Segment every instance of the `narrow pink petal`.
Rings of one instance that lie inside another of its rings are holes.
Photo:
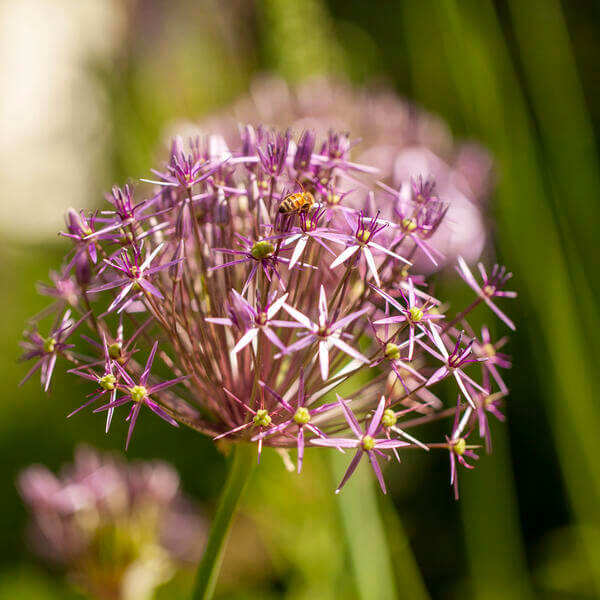
[[[329,353],[328,344],[326,340],[319,341],[319,359],[321,376],[323,381],[325,381],[328,379],[329,371]]]
[[[303,235],[298,241],[291,256],[289,264],[289,268],[292,269],[299,260],[306,245],[308,241],[308,237]]]
[[[186,374],[185,376],[181,376],[171,380],[165,381],[155,385],[151,386],[148,390],[148,395],[156,393],[173,386],[180,382],[185,380],[190,377]]]
[[[399,304],[397,300],[382,290],[371,285],[371,289],[386,300],[390,304],[396,308],[396,309],[402,313],[404,313],[406,309]]]
[[[304,453],[304,436],[303,427],[300,427],[298,432],[297,443],[297,473],[301,473],[302,466]]]
[[[222,438],[238,432],[243,430],[253,425],[253,421],[246,423],[237,427],[227,431],[212,438],[214,442],[215,441]]]
[[[401,447],[405,447],[410,445],[409,443],[401,440],[395,439],[383,439],[381,440],[376,440],[376,448],[381,449],[391,449]],[[419,442],[419,444],[426,449],[429,450],[429,448]]]
[[[267,311],[267,316],[269,320],[273,318],[279,311],[285,303],[290,293],[285,293],[271,305]]]
[[[127,436],[125,449],[127,450],[132,436],[133,431],[135,427],[140,410],[141,406],[141,402],[137,402],[133,406],[129,416],[130,418],[130,422]]]
[[[313,324],[311,320],[302,313],[295,308],[285,302],[283,305],[283,309],[299,323],[305,327],[310,330],[316,329],[315,325]]]
[[[57,358],[57,354],[54,352],[47,362],[42,362],[42,375],[43,379],[44,391],[48,392],[52,376],[55,366]]]
[[[247,331],[240,339],[233,348],[232,352],[235,354],[244,348],[254,340],[257,336],[259,332],[259,328],[252,328]]]
[[[155,341],[152,348],[145,366],[145,368],[140,378],[140,385],[144,386],[148,379],[157,349],[158,345],[158,341]]]
[[[255,435],[251,439],[252,442],[260,440],[280,432],[284,430],[292,423],[292,419],[288,419],[288,420],[280,424],[270,428]]]
[[[374,258],[368,246],[363,247],[363,253],[370,271],[374,278],[377,286],[381,286],[381,283],[377,269]]]
[[[512,320],[496,306],[496,304],[490,300],[487,296],[482,297],[486,303],[490,308],[509,328],[515,332],[516,328]]]
[[[146,291],[152,295],[160,299],[163,299],[163,294],[151,283],[146,279],[140,277],[137,281],[139,285]]]
[[[337,395],[338,401],[342,408],[347,422],[350,428],[357,438],[362,439],[363,435],[363,432],[357,420],[353,413],[347,405],[345,400],[341,396]]]
[[[434,372],[425,385],[429,386],[434,384],[441,380],[449,373],[449,369],[444,365]]]
[[[368,308],[353,312],[332,324],[329,328],[332,332],[336,331],[341,328],[343,328],[347,325],[361,316],[368,312]]]
[[[460,371],[456,370],[453,373],[453,374],[457,382],[460,389],[465,397],[472,408],[477,408],[473,400],[467,390],[461,377]]]
[[[407,317],[403,315],[398,315],[396,316],[383,318],[377,320],[372,323],[375,325],[386,325],[404,322],[407,320]]]
[[[95,409],[93,412],[95,413],[114,408],[121,406],[131,401],[130,396],[125,396],[117,400],[111,401],[108,403]]]
[[[377,461],[376,454],[372,451],[370,451],[367,453],[373,469],[375,473],[381,488],[384,494],[388,493],[387,492],[381,469]]]
[[[121,278],[110,282],[87,290],[88,293],[96,293],[108,290],[120,286],[128,281],[128,278]]]
[[[329,337],[331,343],[344,352],[350,356],[366,364],[370,361],[364,356],[345,342],[339,338],[333,337]]]
[[[359,250],[359,245],[355,245],[347,248],[331,263],[330,268],[333,269],[341,264]]]
[[[268,326],[263,326],[262,331],[267,338],[281,351],[285,351],[285,346],[277,336]]]
[[[146,401],[145,404],[157,415],[164,420],[170,424],[175,427],[179,427],[179,424],[158,405],[151,401]]]
[[[292,353],[297,351],[311,344],[314,340],[316,336],[310,334],[301,338],[286,348],[285,353],[286,354]],[[278,358],[277,354],[275,358]]]
[[[113,301],[108,308],[106,312],[112,312],[121,302],[126,296],[129,292],[133,286],[133,281],[125,286]]]
[[[359,446],[360,440],[355,439],[343,438],[318,438],[316,439],[311,439],[310,442],[312,445],[328,447],[339,448],[355,448]]]
[[[431,338],[440,352],[444,357],[447,360],[449,356],[448,352],[444,343],[439,334],[435,325],[430,321],[430,326]]]
[[[327,322],[328,318],[328,313],[327,300],[324,287],[322,284],[320,288],[318,308],[319,314],[319,326],[324,327]]]
[[[370,241],[369,246],[374,248],[391,256],[409,265],[413,264],[412,263],[400,255],[392,251],[377,243]]]
[[[362,449],[358,449],[353,458],[350,464],[343,477],[343,478],[335,492],[336,494],[340,492],[341,489],[345,484],[356,469],[362,457],[363,453]]]
[[[385,396],[382,395],[379,402],[375,412],[368,427],[366,435],[373,437],[379,427],[381,420],[385,407]]]
[[[94,402],[99,398],[106,392],[103,391],[98,394],[94,395],[91,399],[87,401],[82,405],[67,415],[67,419],[71,417]]]

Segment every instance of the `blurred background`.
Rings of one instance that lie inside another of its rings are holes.
[[[330,104],[319,113],[345,120],[343,110],[366,111],[365,98],[377,97],[384,115],[392,92],[415,103],[401,105],[409,120],[424,109],[423,130],[385,144],[425,146],[480,185],[480,208],[489,231],[486,255],[510,266],[520,298],[508,308],[519,329],[507,347],[515,365],[507,378],[512,392],[506,403],[507,425],[493,423],[494,452],[461,478],[461,501],[455,503],[448,485],[447,455],[408,458],[401,468],[388,470],[389,497],[377,493],[366,467],[338,498],[331,493],[343,465],[310,451],[301,478],[286,472],[278,455],[267,452],[249,487],[233,532],[217,594],[219,598],[261,599],[511,598],[565,600],[600,598],[600,526],[599,281],[600,165],[596,144],[600,131],[600,4],[551,0],[429,0],[370,3],[359,0],[128,0],[1,0],[0,5],[0,226],[4,243],[0,246],[0,378],[4,382],[0,434],[3,493],[0,499],[0,598],[82,598],[66,581],[62,568],[37,559],[26,540],[27,513],[15,485],[18,472],[34,461],[55,470],[71,458],[79,440],[106,450],[122,451],[124,434],[119,422],[108,437],[98,416],[85,412],[66,422],[65,415],[77,406],[83,389],[70,376],[57,371],[51,395],[45,396],[35,381],[18,389],[27,367],[17,363],[19,338],[27,318],[48,304],[33,287],[59,265],[68,245],[57,237],[66,207],[95,207],[112,184],[148,176],[150,167],[159,166],[169,133],[190,131],[190,123],[230,124],[243,117],[280,124],[286,115],[298,122],[311,117],[303,107]],[[223,482],[225,460],[213,443],[190,430],[164,427],[159,420],[146,419],[127,457],[169,460],[180,473],[183,491],[210,517]],[[157,592],[160,598],[185,598],[192,579],[186,569]],[[368,124],[346,117],[354,137],[375,135]],[[331,77],[345,91],[334,96],[322,78]],[[469,151],[474,140],[490,153]]]

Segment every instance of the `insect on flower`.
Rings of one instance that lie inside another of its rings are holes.
[[[278,213],[290,215],[296,213],[306,213],[317,204],[312,193],[306,191],[304,187],[300,181],[298,181],[302,191],[288,194],[284,197],[279,206]]]

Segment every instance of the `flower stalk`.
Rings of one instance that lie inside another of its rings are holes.
[[[253,447],[248,444],[237,444],[232,447],[232,454],[227,477],[211,527],[207,544],[201,562],[198,566],[192,600],[210,600],[213,596],[222,564],[231,526],[241,497],[253,471],[256,463],[256,459]]]

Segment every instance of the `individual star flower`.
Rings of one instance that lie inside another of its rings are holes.
[[[96,412],[113,409],[131,402],[132,406],[126,419],[129,423],[125,449],[127,450],[140,412],[141,406],[145,405],[157,415],[164,420],[175,427],[179,427],[178,423],[155,401],[149,396],[162,391],[188,378],[188,376],[182,376],[153,385],[148,386],[150,372],[159,343],[155,341],[143,372],[137,383],[117,361],[113,363],[124,382],[116,384],[119,391],[126,392],[124,396],[94,410]]]
[[[410,182],[413,196],[413,201],[417,204],[425,204],[433,200],[439,201],[438,197],[434,195],[436,184],[435,180],[432,178],[427,178],[424,180],[422,175],[419,175],[418,178],[411,178]]]
[[[417,301],[414,286],[409,278],[408,287],[408,298],[401,289],[401,295],[407,307],[404,307],[392,297],[382,290],[372,285],[372,289],[402,314],[373,321],[375,325],[392,324],[406,322],[409,328],[409,340],[408,361],[412,360],[414,352],[415,334],[415,328],[419,328],[423,333],[428,334],[426,323],[435,320],[444,318],[443,314],[427,312],[431,305],[427,302],[423,304]]]
[[[384,430],[387,440],[391,439],[391,432],[395,433],[423,449],[429,452],[429,447],[399,427],[397,424],[399,417],[403,416],[415,410],[415,406],[399,411],[395,411],[391,408],[386,408],[383,413],[381,421],[383,432]],[[396,448],[393,449],[394,454],[399,463],[400,459]],[[383,395],[380,401],[385,402],[385,396]]]
[[[77,280],[80,284],[85,285],[90,281],[91,271],[88,259],[95,265],[97,261],[97,254],[96,241],[89,239],[91,235],[95,233],[95,222],[97,218],[96,212],[87,218],[83,210],[77,211],[71,207],[67,212],[66,217],[66,223],[68,232],[61,232],[60,235],[71,239],[74,244],[73,258],[68,263],[65,269],[65,273],[69,273],[74,266]],[[108,236],[99,236],[105,238]]]
[[[229,254],[238,255],[244,257],[209,268],[208,272],[218,269],[229,267],[238,264],[251,263],[252,267],[240,294],[244,295],[249,285],[254,278],[260,265],[263,270],[269,282],[274,273],[283,289],[282,280],[277,268],[279,262],[285,262],[288,260],[278,256],[276,246],[267,239],[259,239],[253,242],[248,238],[236,232],[236,237],[243,250],[220,248],[214,248],[214,251],[225,254]]]
[[[434,266],[438,266],[437,259],[443,259],[444,255],[426,240],[432,236],[445,218],[449,205],[441,201],[437,197],[431,196],[430,183],[427,187],[413,186],[413,192],[417,191],[416,201],[407,201],[400,192],[380,182],[379,187],[396,198],[396,205],[393,209],[398,221],[393,226],[403,234],[401,239],[408,238],[427,256]],[[418,201],[418,194],[428,201]],[[422,194],[430,194],[426,197]]]
[[[300,227],[294,231],[279,237],[284,237],[283,246],[289,246],[295,243],[295,247],[289,262],[289,268],[292,269],[298,262],[309,240],[313,240],[324,248],[329,254],[335,254],[323,241],[323,239],[331,239],[337,235],[328,228],[318,226],[319,221],[327,211],[327,208],[315,211],[309,215],[304,212],[300,213]]]
[[[329,349],[333,346],[352,357],[364,363],[369,363],[368,359],[341,339],[339,331],[369,311],[367,307],[353,312],[339,320],[334,322],[329,319],[326,294],[323,285],[321,285],[318,307],[319,315],[318,324],[313,322],[305,315],[287,303],[283,304],[283,309],[301,324],[308,329],[308,333],[299,340],[286,348],[284,354],[293,353],[315,342],[318,342],[318,350],[321,376],[324,382],[329,378]]]
[[[459,396],[453,424],[452,432],[450,437],[446,436],[447,446],[449,451],[450,465],[450,483],[454,490],[455,501],[459,499],[457,463],[468,469],[472,469],[475,467],[466,462],[466,458],[478,460],[478,456],[473,450],[474,446],[468,446],[466,441],[470,434],[470,430],[466,435],[462,434],[463,430],[471,415],[471,407],[466,408],[462,418],[460,418],[460,396]]]
[[[305,393],[303,372],[301,369],[299,380],[298,394],[295,409],[291,404],[286,401],[276,392],[263,382],[260,382],[263,387],[269,391],[289,414],[291,417],[285,421],[276,425],[253,437],[252,441],[261,440],[268,436],[284,432],[289,435],[290,429],[294,429],[297,440],[297,472],[301,472],[303,460],[305,443],[305,435],[304,430],[306,429],[318,437],[325,439],[328,437],[317,427],[310,422],[314,416],[327,411],[338,404],[336,403],[328,403],[313,409],[309,409],[306,404],[309,399]]]
[[[300,173],[308,169],[310,164],[316,141],[316,136],[314,130],[304,130],[299,139],[294,157],[293,165],[297,172]]]
[[[108,314],[120,305],[119,312],[126,308],[135,296],[131,297],[127,302],[123,303],[128,294],[132,291],[136,294],[141,291],[145,292],[159,299],[163,298],[162,293],[149,281],[148,277],[184,260],[182,257],[157,266],[150,266],[164,245],[160,243],[153,251],[147,254],[145,260],[141,263],[141,249],[134,245],[132,261],[127,250],[123,250],[118,258],[112,259],[104,259],[105,263],[123,275],[111,281],[88,290],[91,293],[100,292],[122,286],[121,290],[107,309]]]
[[[19,343],[25,351],[21,356],[20,360],[38,359],[18,385],[23,385],[37,370],[41,371],[41,381],[44,391],[48,391],[58,355],[75,346],[64,342],[90,314],[86,313],[79,321],[75,322],[70,318],[71,311],[67,310],[58,324],[46,338],[42,337],[37,330],[37,326],[32,330],[25,333],[25,341]]]
[[[392,257],[405,263],[410,264],[410,262],[396,253],[373,241],[374,236],[387,226],[387,224],[380,224],[379,213],[373,218],[367,220],[362,211],[359,214],[354,237],[346,236],[346,240],[339,236],[331,241],[350,241],[350,245],[336,258],[330,266],[333,269],[358,252],[364,254],[368,267],[378,286],[382,286],[371,249],[384,253]]]
[[[512,277],[512,273],[506,271],[506,267],[495,264],[489,276],[482,262],[478,263],[478,267],[482,280],[482,285],[478,283],[463,257],[458,257],[458,265],[456,269],[461,278],[475,291],[478,296],[478,302],[484,301],[490,308],[510,329],[515,330],[515,326],[512,320],[504,313],[500,310],[492,300],[493,297],[500,297],[515,298],[518,294],[514,291],[503,291],[502,289],[508,280]]]
[[[118,371],[115,373],[115,367],[116,359],[112,356],[107,342],[106,335],[102,335],[104,358],[104,370],[101,376],[88,367],[71,369],[69,372],[97,383],[98,388],[85,403],[67,415],[68,419],[106,394],[109,394],[109,403],[113,403],[116,399],[117,390],[117,386],[120,375]],[[114,406],[107,410],[106,433],[108,433],[114,411]]]
[[[231,318],[205,318],[205,321],[216,324],[228,326],[236,326],[244,332],[242,336],[231,351],[235,354],[240,351],[253,341],[261,331],[271,342],[281,350],[285,351],[285,346],[279,339],[271,327],[302,327],[300,323],[278,320],[274,319],[275,315],[279,312],[287,299],[288,293],[275,300],[273,295],[263,308],[257,310],[236,291],[232,290],[234,308],[230,307]],[[240,311],[246,314],[238,318]],[[247,314],[250,318],[244,318]]]
[[[52,285],[44,283],[38,283],[37,288],[38,292],[43,295],[52,297],[57,299],[56,306],[63,307],[68,304],[74,307],[78,306],[81,298],[81,290],[74,278],[66,273],[61,274],[54,271],[50,271],[50,277],[52,281]]]
[[[450,374],[454,376],[459,387],[471,406],[475,408],[476,406],[467,389],[465,383],[467,383],[478,390],[485,393],[487,391],[462,371],[462,367],[473,362],[480,362],[486,359],[478,358],[469,358],[472,352],[474,340],[471,340],[465,348],[461,348],[462,332],[459,333],[455,346],[451,353],[449,354],[443,341],[434,324],[430,321],[430,337],[434,342],[439,352],[438,353],[420,340],[419,343],[431,354],[445,364],[436,370],[427,382],[427,387],[440,381]]]
[[[507,369],[511,367],[511,361],[509,355],[498,352],[508,341],[508,337],[504,336],[496,342],[492,343],[489,329],[486,325],[481,327],[481,340],[474,343],[473,350],[475,355],[487,359],[482,361],[483,381],[483,387],[491,391],[491,385],[490,376],[494,379],[503,394],[508,394],[508,388],[504,382],[498,368]]]
[[[141,181],[165,187],[179,187],[185,190],[190,190],[194,186],[207,179],[229,160],[229,156],[211,166],[211,148],[202,148],[199,138],[190,139],[190,152],[186,152],[184,146],[182,138],[177,135],[172,142],[170,160],[166,167],[166,171],[162,172],[154,169],[150,170],[155,174],[160,177],[159,181],[147,179],[141,179]],[[211,141],[214,145],[214,136]]]
[[[255,147],[265,174],[271,177],[275,177],[280,175],[285,165],[291,138],[289,129],[284,135],[280,132],[274,132],[268,131],[263,133],[266,143],[264,149],[259,146]]]
[[[347,423],[355,438],[320,438],[311,440],[312,445],[340,448],[356,448],[357,450],[340,483],[335,493],[339,493],[341,489],[353,473],[365,453],[368,456],[383,493],[387,493],[385,484],[381,470],[377,460],[377,455],[386,456],[382,451],[411,445],[407,442],[395,439],[380,439],[375,437],[382,427],[381,423],[385,407],[385,396],[381,398],[370,422],[365,431],[362,430],[356,418],[342,397],[338,395],[338,401],[343,411]]]
[[[397,335],[389,336],[389,325],[385,323],[384,335],[383,339],[378,336],[375,327],[371,324],[375,338],[380,347],[382,355],[371,363],[371,367],[376,366],[387,360],[390,364],[392,370],[400,382],[407,396],[409,397],[412,391],[409,387],[406,380],[409,379],[418,383],[418,388],[424,389],[423,383],[426,382],[426,378],[416,369],[411,366],[408,362],[401,359],[401,350],[409,344],[409,340],[397,344],[392,341]],[[421,338],[424,334],[418,334]]]
[[[103,219],[98,219],[109,223],[105,227],[94,231],[90,230],[84,239],[93,241],[111,237],[109,234],[114,231],[127,227],[132,228],[136,224],[141,224],[151,218],[152,214],[142,214],[151,207],[151,202],[144,200],[136,204],[133,197],[133,190],[131,186],[125,185],[122,189],[115,185],[112,189],[112,194],[107,197],[108,201],[114,206],[114,210],[108,211],[102,211]]]
[[[323,142],[320,150],[320,154],[313,154],[313,163],[322,167],[315,170],[321,180],[327,179],[326,175],[321,171],[325,170],[330,173],[334,169],[339,169],[342,173],[348,170],[352,170],[367,173],[375,173],[379,171],[378,168],[362,164],[353,163],[348,160],[350,151],[360,140],[350,141],[349,133],[341,133],[330,130],[328,134],[327,140]]]
[[[252,419],[243,424],[233,428],[218,435],[212,438],[214,441],[243,431],[253,427],[258,427],[261,432],[265,431],[265,428],[269,427],[272,422],[272,418],[281,411],[282,407],[270,412],[264,408],[264,401],[261,400],[261,407],[256,410],[252,409],[248,404],[244,402],[235,395],[225,388],[222,389],[229,397],[240,405],[246,411],[252,415]],[[258,439],[258,464],[262,455],[263,438]]]
[[[508,392],[483,393],[471,390],[473,396],[477,407],[476,412],[476,416],[479,428],[479,436],[485,440],[486,452],[490,455],[492,448],[491,433],[488,418],[488,413],[492,415],[501,422],[505,421],[506,417],[500,410],[502,399]]]

